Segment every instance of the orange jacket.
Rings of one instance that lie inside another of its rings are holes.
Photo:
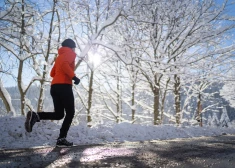
[[[56,84],[72,84],[72,79],[75,75],[74,71],[75,67],[75,59],[76,55],[74,51],[70,48],[66,47],[61,47],[58,51],[58,56],[55,61],[55,63],[50,73],[50,76],[54,78],[53,79],[51,85]]]

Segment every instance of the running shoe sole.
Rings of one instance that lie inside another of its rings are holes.
[[[63,145],[56,145],[56,147],[63,148],[69,148],[73,147],[73,145],[69,146]]]

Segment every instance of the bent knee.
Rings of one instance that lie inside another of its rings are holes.
[[[60,120],[64,118],[64,114],[59,114],[61,115],[57,115],[57,120]]]
[[[66,116],[70,118],[73,118],[75,114],[75,111],[73,110],[66,112]]]

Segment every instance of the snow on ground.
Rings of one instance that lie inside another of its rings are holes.
[[[67,139],[70,141],[74,142],[75,145],[92,144],[98,144],[114,142],[134,141],[157,140],[162,140],[178,138],[188,138],[204,136],[215,136],[223,134],[235,134],[235,127],[221,128],[223,127],[201,127],[197,126],[183,127],[179,127],[172,125],[149,126],[145,125],[141,125],[126,123],[119,124],[112,124],[100,125],[95,127],[89,128],[84,124],[77,125],[70,128]],[[0,119],[0,130],[1,134],[0,143],[0,149],[6,149],[25,148],[41,146],[54,146],[58,137],[61,124],[56,124],[55,122],[47,121],[43,121],[36,123],[31,133],[26,132],[24,127],[25,117],[22,116],[18,117],[6,116],[2,116]]]

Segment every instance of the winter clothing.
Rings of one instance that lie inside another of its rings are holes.
[[[62,47],[76,48],[76,45],[74,41],[70,39],[67,39],[62,42]]]
[[[60,120],[64,118],[60,132],[59,138],[66,138],[67,134],[68,131],[72,122],[72,120],[74,116],[75,111],[74,102],[74,97],[72,89],[72,85],[68,84],[55,84],[51,86],[51,88],[50,93],[53,99],[54,107],[55,112],[39,112],[38,114],[41,120]],[[66,113],[66,116],[64,113],[64,109]]]
[[[30,111],[27,113],[26,119],[25,126],[26,131],[28,132],[32,132],[32,129],[35,123],[40,121],[40,119],[38,115],[37,114],[37,113]]]
[[[58,139],[56,145],[58,147],[69,147],[73,146],[73,143],[72,142],[68,142],[65,138],[60,138],[62,139]]]
[[[67,39],[62,43],[62,47],[58,51],[58,56],[52,69],[50,73],[51,77],[53,77],[50,93],[52,97],[54,106],[54,112],[41,112],[37,113],[33,112],[28,112],[25,124],[26,131],[31,132],[33,126],[37,121],[44,120],[60,120],[64,118],[60,131],[60,134],[58,139],[57,144],[58,145],[72,146],[74,144],[69,142],[65,139],[67,137],[67,133],[69,129],[73,119],[75,111],[74,101],[74,97],[72,89],[72,78],[75,84],[79,84],[80,79],[76,77],[74,72],[75,66],[75,59],[76,55],[72,48],[75,48],[76,46],[73,40]]]
[[[74,51],[70,48],[66,47],[61,47],[58,52],[59,56],[58,56],[52,69],[50,75],[53,79],[51,84],[72,84],[72,79],[75,75],[74,71],[75,67],[75,59],[76,55]]]
[[[72,78],[74,80],[74,84],[78,85],[80,83],[80,79],[75,76]]]

